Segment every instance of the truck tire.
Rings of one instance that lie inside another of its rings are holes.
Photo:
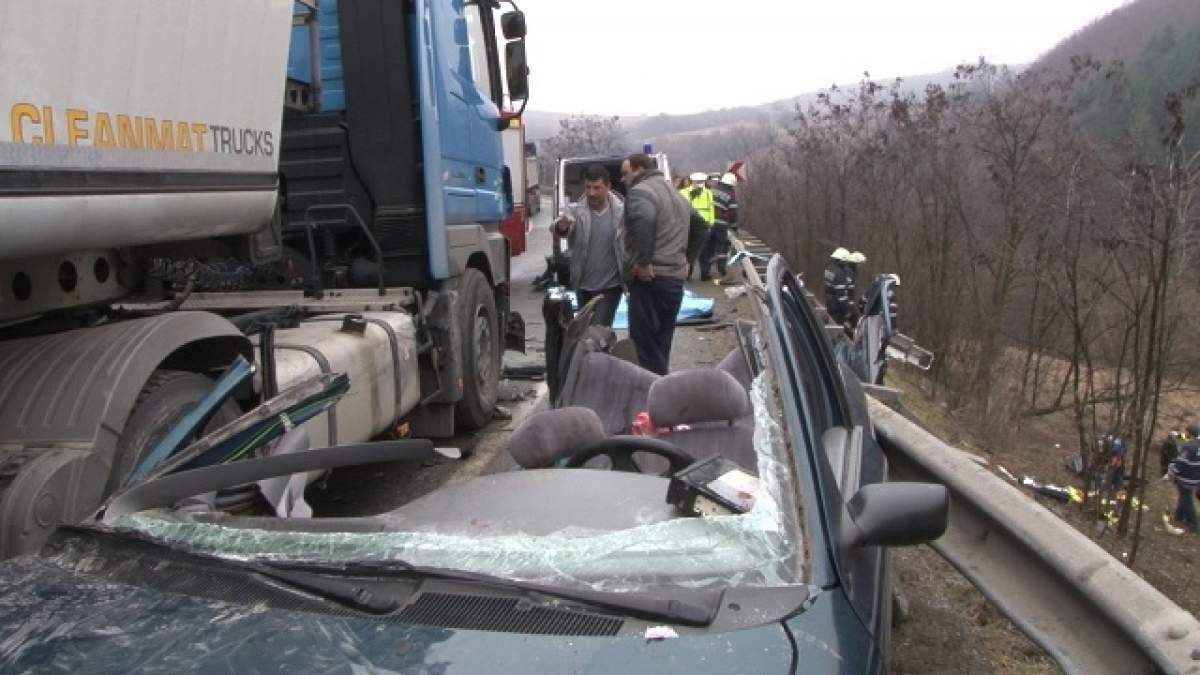
[[[459,289],[459,313],[458,318],[462,340],[461,350],[463,381],[463,396],[456,406],[456,422],[460,430],[477,430],[492,419],[496,404],[502,356],[498,314],[493,292],[485,276],[477,269],[467,269],[462,277]]]
[[[211,389],[214,381],[207,376],[187,371],[160,369],[154,372],[141,391],[118,443],[112,471],[105,489],[105,495],[111,494],[122,485],[143,458],[184,414]],[[211,432],[241,416],[241,410],[233,400],[226,400],[200,434]]]

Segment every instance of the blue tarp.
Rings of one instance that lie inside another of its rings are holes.
[[[677,324],[700,323],[712,321],[715,302],[712,298],[708,298],[695,295],[692,291],[685,289],[682,303],[676,320]],[[627,298],[623,295],[615,316],[612,328],[616,330],[628,330],[628,315]],[[574,293],[570,293],[572,304],[577,312],[578,304]]]

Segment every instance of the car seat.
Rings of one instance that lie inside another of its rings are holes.
[[[717,364],[716,369],[729,373],[745,390],[749,391],[751,387],[753,378],[750,367],[744,354],[741,349],[735,348]]]
[[[607,438],[600,419],[593,410],[581,407],[568,407],[543,411],[530,416],[511,434],[508,445],[508,451],[516,463],[526,469],[549,468],[581,449]]]
[[[653,382],[647,396],[647,410],[654,425],[660,428],[687,427],[658,436],[690,453],[698,460],[718,455],[735,462],[748,472],[757,474],[757,455],[753,443],[753,410],[747,390],[731,372],[717,368],[703,368],[673,372]]]
[[[651,386],[659,378],[656,374],[618,357],[599,351],[583,351],[576,354],[557,402],[559,407],[586,407],[596,412],[602,422],[605,433],[609,435],[628,434],[635,415],[647,409],[647,399]]]

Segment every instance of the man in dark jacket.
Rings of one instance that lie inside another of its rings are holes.
[[[833,323],[843,324],[850,318],[856,283],[850,261],[850,252],[846,248],[838,247],[830,256],[829,264],[824,273],[825,306]]]
[[[1197,517],[1195,500],[1198,486],[1200,488],[1200,439],[1189,439],[1181,448],[1179,454],[1169,467],[1169,474],[1173,478],[1178,491],[1178,501],[1174,516],[1177,524],[1194,533],[1197,532]]]
[[[627,188],[625,218],[621,234],[626,258],[623,277],[629,292],[629,329],[642,367],[662,375],[668,372],[676,317],[683,299],[683,283],[686,279],[688,265],[687,250],[692,209],[645,154],[633,154],[621,166],[622,180]]]
[[[736,227],[739,208],[735,194],[736,177],[731,173],[726,173],[718,182],[714,182],[712,189],[715,212],[715,216],[705,248],[700,257],[701,269],[701,280],[706,280],[711,272],[711,264],[715,261],[718,279],[725,274],[729,250],[729,230]]]

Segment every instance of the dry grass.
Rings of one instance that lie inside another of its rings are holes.
[[[924,547],[895,549],[893,555],[896,582],[911,606],[910,616],[893,633],[892,671],[895,675],[924,674],[993,673],[1007,675],[1050,673],[1059,672],[1055,664],[1004,617],[998,613],[972,585],[931,549]]]

